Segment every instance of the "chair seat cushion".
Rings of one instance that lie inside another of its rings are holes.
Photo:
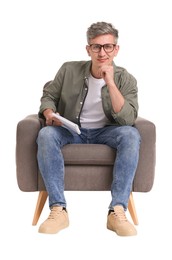
[[[116,154],[116,151],[108,146],[103,144],[68,144],[62,148],[62,152],[64,157],[65,165],[113,165],[114,163],[115,158]]]

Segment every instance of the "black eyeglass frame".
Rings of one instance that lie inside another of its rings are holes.
[[[115,47],[117,44],[108,43],[103,45],[99,44],[91,44],[87,46],[91,47],[91,50],[95,53],[97,53],[101,51],[101,50],[103,46],[104,51],[108,53],[113,52]],[[111,51],[107,51],[105,48],[105,46],[109,46],[109,45],[113,46],[113,49]],[[92,48],[93,45],[95,45],[99,47],[99,50],[98,51],[94,51]]]

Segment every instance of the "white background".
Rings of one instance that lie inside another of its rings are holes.
[[[61,1],[45,0],[5,0],[0,2],[0,92],[1,130],[0,151],[1,174],[0,203],[1,207],[0,220],[0,233],[1,241],[0,258],[5,259],[54,259],[103,259],[156,259],[172,259],[170,236],[172,231],[171,196],[171,143],[171,71],[172,47],[171,26],[172,22],[170,0],[129,0],[89,1],[65,0]],[[70,227],[56,235],[42,235],[37,232],[39,226],[49,214],[48,204],[46,204],[37,226],[31,225],[37,197],[37,193],[25,193],[20,191],[17,185],[15,160],[16,128],[17,122],[29,114],[38,112],[43,85],[49,80],[53,79],[58,69],[63,62],[70,60],[83,60],[88,59],[85,48],[86,42],[86,31],[90,24],[98,21],[105,21],[113,23],[119,30],[119,38],[120,50],[118,56],[115,60],[116,64],[124,67],[137,78],[138,82],[140,107],[139,115],[154,122],[157,130],[157,156],[155,182],[152,190],[148,193],[134,193],[134,197],[139,220],[138,233],[136,237],[121,238],[106,229],[106,216],[110,198],[109,192],[66,192],[70,221]]]

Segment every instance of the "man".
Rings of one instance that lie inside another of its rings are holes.
[[[133,125],[137,117],[138,111],[137,83],[135,78],[123,68],[116,66],[113,60],[117,55],[119,50],[118,39],[118,30],[114,28],[112,24],[104,22],[98,22],[91,25],[87,31],[87,43],[86,50],[91,59],[88,61],[67,62],[62,65],[55,77],[44,89],[40,107],[39,116],[44,118],[47,125],[40,130],[37,141],[38,147],[38,163],[49,197],[50,216],[43,222],[39,228],[39,233],[56,233],[62,229],[68,227],[69,221],[64,192],[64,161],[62,156],[61,149],[65,144],[80,143],[88,143],[105,144],[117,150],[117,155],[114,163],[113,178],[111,189],[112,199],[109,206],[109,210],[107,218],[107,228],[115,232],[121,236],[129,236],[138,234],[135,228],[126,218],[125,211],[127,210],[129,197],[132,188],[132,184],[138,162],[140,142],[140,136],[137,130]],[[81,133],[80,135],[71,130],[66,129],[52,113],[57,113],[77,124],[80,128]]]

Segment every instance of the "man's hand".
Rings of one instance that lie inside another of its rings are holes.
[[[105,66],[101,66],[98,71],[98,75],[105,80],[107,86],[109,91],[110,96],[113,109],[116,113],[120,112],[124,104],[124,98],[118,89],[114,81],[114,70],[112,65],[103,65]]]
[[[51,109],[47,109],[45,110],[44,110],[43,114],[46,120],[46,125],[50,126],[54,125],[53,126],[55,125],[56,126],[61,126],[62,124],[62,122],[60,120],[53,116],[54,111]]]
[[[112,65],[105,65],[101,66],[98,70],[98,75],[99,77],[104,79],[107,85],[107,86],[111,84],[114,84],[114,69]]]

